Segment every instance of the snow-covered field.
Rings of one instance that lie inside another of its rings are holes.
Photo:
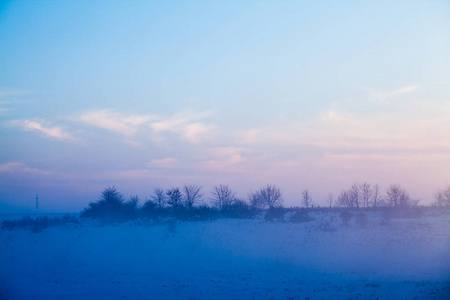
[[[221,219],[213,221],[185,222],[170,220],[159,223],[137,221],[119,225],[97,226],[86,222],[76,225],[49,228],[37,233],[20,229],[0,231],[0,299],[385,299],[450,299],[450,214],[428,211],[418,216],[395,218],[381,212],[353,212],[348,221],[340,212],[312,212],[310,221],[299,223],[277,221],[270,222],[261,217],[254,219]]]

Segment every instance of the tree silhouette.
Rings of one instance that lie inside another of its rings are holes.
[[[386,199],[388,203],[389,206],[397,208],[404,208],[417,205],[418,201],[419,200],[412,200],[406,190],[401,187],[401,186],[397,184],[392,184],[394,185],[389,186],[386,192]]]
[[[302,191],[302,197],[301,202],[302,200],[302,205],[307,208],[309,208],[310,207],[312,203],[312,199],[309,193],[308,189],[306,189]]]
[[[222,185],[221,183],[221,185],[213,187],[212,195],[212,199],[213,203],[217,208],[219,211],[226,210],[232,205],[236,198],[236,195],[228,185]]]
[[[182,195],[180,189],[177,187],[173,187],[169,189],[168,189],[166,193],[167,197],[168,195],[168,199],[167,203],[172,206],[173,210],[177,210],[181,208],[182,206]]]
[[[446,185],[448,186],[444,189],[439,189],[435,192],[434,197],[435,201],[433,204],[433,205],[438,206],[450,206],[450,185]]]
[[[186,205],[186,206],[191,212],[193,209],[194,204],[200,200],[202,196],[202,194],[200,194],[201,188],[200,186],[194,185],[184,185],[183,189],[184,193],[184,198]]]
[[[283,201],[282,194],[279,188],[275,185],[268,184],[264,187],[263,187],[258,191],[249,195],[250,203],[253,207],[258,208],[262,206],[266,206],[270,209],[282,206]]]
[[[155,204],[156,203],[157,206],[159,210],[162,210],[164,207],[167,201],[167,198],[165,193],[163,189],[161,188],[155,188],[153,195],[152,194],[151,198]]]
[[[125,202],[121,193],[113,186],[105,189],[102,193],[99,201],[90,203],[88,208],[87,208],[82,212],[81,217],[88,217],[100,220],[104,222],[122,222],[131,219],[136,218],[138,213],[137,208],[137,198],[133,198],[129,201]]]

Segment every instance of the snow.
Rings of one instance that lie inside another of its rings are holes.
[[[21,229],[0,231],[0,299],[309,299],[450,299],[450,212],[429,211],[415,216],[394,216],[378,211],[352,212],[347,223],[341,212],[316,212],[309,212],[310,220],[306,222],[266,221],[263,215],[253,219],[221,219],[212,221],[188,222],[167,219],[159,223],[141,220],[118,225],[99,226],[90,222],[49,228],[37,233]]]

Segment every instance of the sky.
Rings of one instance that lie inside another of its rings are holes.
[[[126,196],[138,195],[143,201],[157,188],[196,184],[202,186],[205,201],[209,198],[213,185],[228,184],[242,198],[266,184],[277,184],[283,192],[285,206],[300,205],[301,190],[308,189],[316,205],[325,205],[328,193],[336,195],[354,183],[380,184],[383,192],[390,184],[399,184],[423,204],[431,203],[434,192],[450,183],[450,2],[446,1],[0,1],[0,210],[33,209],[37,193],[42,211],[81,211],[90,201],[96,201],[104,187],[114,186]]]

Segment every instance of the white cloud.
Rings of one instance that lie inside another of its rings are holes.
[[[71,141],[76,141],[77,139],[71,134],[65,131],[63,127],[57,126],[52,126],[48,125],[46,121],[38,120],[15,120],[8,123],[12,126],[18,127],[26,131],[33,131],[42,133],[51,138],[62,140]]]
[[[206,117],[211,113],[207,112],[199,113],[185,112],[169,117],[165,117],[161,116],[144,114],[145,115],[128,115],[122,114],[108,110],[100,110],[87,112],[83,114],[77,119],[87,124],[101,128],[130,138],[135,136],[139,130],[151,128],[152,132],[147,137],[156,142],[161,142],[164,138],[164,133],[171,132],[180,135],[181,138],[191,143],[199,143],[206,134],[214,128],[198,120]]]
[[[387,92],[379,91],[368,88],[364,88],[364,90],[368,92],[370,97],[378,101],[383,102],[389,99],[404,95],[409,94],[419,89],[421,87],[417,85],[411,85],[404,87],[400,88],[393,91]]]
[[[51,173],[48,171],[44,171],[39,169],[33,168],[28,167],[25,163],[19,162],[10,162],[8,163],[0,164],[0,173],[13,173],[22,174],[43,175],[47,175]]]
[[[245,153],[249,153],[250,149],[242,147],[235,147],[229,146],[231,147],[217,147],[209,150],[213,157],[219,158],[228,157],[236,155],[241,155]]]
[[[191,143],[196,144],[200,142],[203,137],[213,130],[214,127],[198,121],[205,118],[210,115],[210,112],[195,113],[189,112],[184,112],[168,118],[161,118],[159,121],[150,123],[149,126],[157,133],[170,132],[178,134],[185,140]]]
[[[133,115],[127,116],[107,110],[101,110],[99,111],[93,111],[82,114],[79,119],[83,122],[87,124],[102,128],[106,130],[110,131],[126,136],[131,136],[135,135],[140,125],[147,123],[156,117],[148,115]]]
[[[178,162],[177,159],[173,158],[162,158],[164,159],[152,160],[148,165],[148,167],[153,168],[153,167],[164,168],[171,168],[175,167],[176,163]]]
[[[208,149],[209,154],[211,155],[212,159],[202,162],[201,166],[206,169],[215,170],[240,172],[245,170],[240,168],[241,164],[249,161],[247,156],[251,151],[250,149],[242,147],[218,147],[216,148]]]
[[[213,128],[211,127],[201,123],[191,123],[193,124],[188,124],[184,126],[183,133],[183,138],[188,141],[195,144],[200,142],[201,137],[203,136]]]
[[[175,132],[179,132],[181,127],[182,128],[185,124],[187,121],[188,123],[188,119],[184,118],[176,117],[172,117],[174,118],[171,118],[151,123],[150,126],[154,131],[159,132],[168,131]]]

